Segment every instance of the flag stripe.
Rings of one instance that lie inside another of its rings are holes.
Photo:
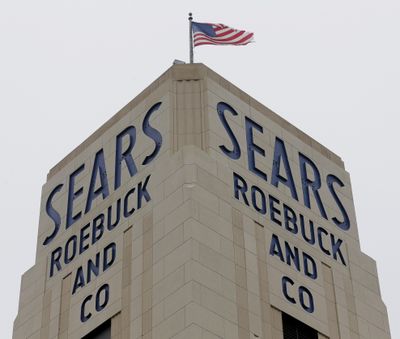
[[[222,24],[200,23],[193,22],[192,27],[193,39],[194,47],[204,45],[245,45],[253,41],[254,34],[243,30],[238,30],[227,26]]]
[[[216,43],[216,44],[220,43],[221,44],[228,44],[232,43],[234,44],[239,43],[237,42],[244,43],[248,40],[249,43],[252,39],[254,34],[252,33],[237,33],[234,35],[227,38],[212,38],[203,34],[196,33],[194,37],[194,42],[196,47],[197,42],[201,40],[205,40]]]
[[[234,42],[235,39],[242,36],[245,33],[241,32],[236,32],[227,37],[223,37],[211,38],[203,34],[196,33],[194,37],[195,39],[199,37],[203,37],[207,39],[207,38],[215,41],[218,42],[224,43],[228,42]]]
[[[222,30],[221,30],[217,33],[219,38],[220,37],[226,36],[235,32],[236,32],[235,30],[231,29],[224,29]]]
[[[208,45],[227,45],[231,44],[236,45],[245,45],[253,41],[251,37],[250,39],[247,37],[232,43],[223,43],[209,39],[202,39],[197,41],[195,45],[195,46]]]
[[[212,44],[219,45],[217,44],[224,45],[230,44],[239,45],[243,45],[247,44],[252,41],[252,36],[247,36],[245,37],[240,37],[234,40],[227,42],[222,42],[218,40],[208,38],[204,37],[199,38],[195,40],[195,46],[197,46],[201,44]]]
[[[195,35],[194,39],[195,47],[198,40],[205,40],[216,43],[224,44],[228,44],[232,43],[234,44],[238,42],[238,41],[245,42],[248,40],[249,43],[251,41],[253,37],[253,33],[251,33],[246,35],[240,34],[236,34],[233,36],[223,39],[225,38],[211,38],[205,35],[201,34]]]

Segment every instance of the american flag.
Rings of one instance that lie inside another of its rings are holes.
[[[253,41],[254,33],[248,32],[243,30],[239,30],[231,28],[223,24],[216,24],[204,23],[192,22],[193,43],[194,47],[204,45],[245,45]]]

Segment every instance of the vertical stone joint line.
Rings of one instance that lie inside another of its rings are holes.
[[[43,298],[42,315],[41,324],[40,335],[40,339],[48,339],[49,337],[49,326],[50,322],[51,306],[52,290],[50,289],[44,292]]]
[[[122,292],[121,315],[119,321],[120,327],[119,332],[117,328],[114,333],[122,332],[122,338],[126,339],[130,338],[131,326],[131,310],[132,270],[132,226],[124,231],[123,238],[123,251],[122,266],[123,264],[122,273],[122,286],[121,290]]]
[[[142,335],[151,338],[152,326],[152,303],[153,281],[153,213],[151,212],[143,217],[143,261],[142,284],[142,308],[141,312],[142,316]]]
[[[59,328],[58,333],[59,337],[67,337],[67,333],[69,325],[70,304],[71,298],[71,285],[72,275],[68,274],[62,281],[61,288],[61,297],[59,317]]]
[[[327,311],[329,320],[329,335],[331,339],[340,339],[340,332],[338,319],[338,312],[336,295],[335,290],[333,283],[333,275],[332,268],[324,263],[322,263],[323,271],[323,276],[325,293],[332,296],[333,300],[326,299],[327,304],[332,303],[331,307],[328,306]],[[334,307],[334,310],[331,308]]]
[[[232,226],[236,233],[236,238],[233,245],[234,247],[235,275],[236,292],[238,319],[238,329],[239,339],[250,339],[250,325],[249,312],[248,299],[247,280],[244,239],[243,220],[243,215],[237,210],[233,208],[233,224]],[[243,263],[244,267],[240,265]]]
[[[272,311],[270,307],[269,297],[268,290],[268,275],[266,263],[266,241],[263,227],[257,223],[255,223],[256,244],[257,260],[259,283],[260,295],[260,299],[262,327],[261,326],[262,334],[262,338],[272,338]],[[268,328],[266,324],[270,325]]]

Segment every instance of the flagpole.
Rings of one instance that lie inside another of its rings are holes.
[[[192,65],[193,61],[193,42],[192,25],[192,19],[193,21],[192,13],[189,13],[189,33],[190,51],[190,62]]]

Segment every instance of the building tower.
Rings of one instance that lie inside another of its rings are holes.
[[[375,262],[360,250],[350,179],[339,157],[202,64],[174,65],[53,168],[49,172],[42,194],[35,265],[24,274],[22,279],[18,314],[14,324],[13,339],[97,338],[190,339],[256,339],[390,339],[386,308],[381,299]]]

